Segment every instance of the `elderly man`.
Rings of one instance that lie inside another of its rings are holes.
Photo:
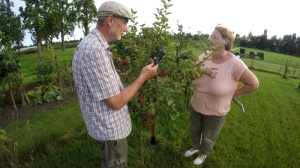
[[[107,1],[101,5],[98,11],[98,20],[96,28],[91,31],[86,37],[84,37],[76,49],[72,64],[73,75],[82,113],[89,135],[94,138],[99,146],[100,152],[103,159],[101,167],[127,167],[127,160],[128,150],[127,137],[132,130],[131,121],[127,105],[146,80],[152,78],[156,73],[158,66],[153,66],[153,64],[147,65],[142,69],[140,75],[132,84],[125,88],[122,83],[113,63],[112,54],[108,43],[114,40],[120,40],[123,33],[128,31],[127,24],[129,20],[133,21],[133,17],[130,11],[123,5],[114,1]]]

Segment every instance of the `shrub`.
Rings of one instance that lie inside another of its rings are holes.
[[[38,80],[44,84],[48,84],[51,83],[52,79],[52,75],[54,71],[54,66],[51,61],[46,60],[48,61],[43,61],[39,63],[36,67],[36,72],[35,72],[37,76]]]
[[[32,105],[37,105],[41,104],[45,102],[51,102],[55,100],[62,100],[61,92],[59,87],[55,85],[51,85],[51,84],[46,86],[44,85],[38,87],[37,86],[35,90],[32,90],[30,91],[26,94],[30,97]]]

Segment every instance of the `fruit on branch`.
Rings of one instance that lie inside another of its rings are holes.
[[[149,122],[151,125],[155,124],[155,121],[154,120],[150,120]]]
[[[149,114],[144,114],[144,119],[147,120],[148,120],[149,116]]]
[[[138,102],[142,104],[143,102],[144,104],[144,98],[142,97],[144,97],[142,93],[139,93],[137,97],[138,98]]]
[[[148,127],[148,122],[144,122],[143,125],[143,127]]]
[[[160,71],[159,73],[158,71],[158,76],[160,77],[164,77],[168,75],[168,73],[164,71]]]
[[[123,61],[123,65],[126,66],[130,65],[131,64],[130,60],[127,59]]]
[[[153,116],[157,113],[154,111],[149,113],[151,114],[149,115]]]
[[[139,103],[143,104],[144,103],[144,99],[143,98],[139,98],[138,101]]]

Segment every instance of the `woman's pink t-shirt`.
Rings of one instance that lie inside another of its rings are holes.
[[[192,81],[194,88],[194,95],[192,98],[191,103],[194,110],[205,115],[216,116],[223,116],[227,114],[230,110],[231,106],[231,102],[234,93],[238,86],[239,80],[244,70],[248,68],[243,61],[232,55],[232,57],[225,62],[220,64],[214,63],[210,60],[204,61],[204,67],[213,67],[218,68],[218,72],[215,79],[213,79],[208,76],[203,74],[198,78]],[[203,59],[204,54],[199,56],[198,61]]]

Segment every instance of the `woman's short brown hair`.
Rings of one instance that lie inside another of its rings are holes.
[[[226,51],[230,51],[231,47],[233,46],[234,38],[235,38],[233,33],[230,31],[225,27],[220,26],[216,26],[215,29],[216,30],[221,33],[222,38],[228,41],[224,46]]]

